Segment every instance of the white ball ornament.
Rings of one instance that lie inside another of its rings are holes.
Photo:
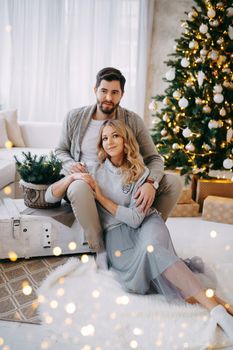
[[[222,86],[220,84],[216,84],[214,87],[214,93],[221,93],[223,90]]]
[[[212,21],[210,21],[210,26],[214,27],[218,27],[219,25],[219,21],[216,19]]]
[[[203,108],[204,113],[209,114],[211,112],[211,108],[207,105],[206,104]]]
[[[210,145],[209,145],[205,143],[204,142],[203,147],[206,151],[209,151],[211,149]]]
[[[215,99],[213,100],[217,103],[222,103],[224,100],[224,96],[221,94],[216,94],[213,99]]]
[[[191,49],[195,49],[193,48],[197,49],[199,46],[198,42],[194,40],[192,40],[189,44],[189,48]]]
[[[149,107],[149,110],[154,111],[156,111],[157,107],[158,107],[156,102],[157,101],[153,100],[149,103],[148,109]]]
[[[217,60],[218,58],[218,52],[214,50],[212,50],[209,55],[212,60]]]
[[[229,158],[228,158],[224,160],[223,163],[223,167],[226,169],[231,169],[233,166],[233,160]]]
[[[220,116],[223,116],[221,117],[226,116],[226,111],[224,107],[223,107],[220,109],[220,113],[219,111]]]
[[[202,34],[206,34],[208,31],[208,26],[204,24],[201,24],[199,28],[199,30]]]
[[[227,10],[227,17],[232,17],[233,15],[233,7],[228,7],[230,8],[227,8],[226,12]]]
[[[167,135],[167,130],[166,129],[162,129],[161,132],[162,137],[163,136]]]
[[[195,102],[197,105],[201,105],[202,103],[202,102],[201,98],[197,98],[196,97]]]
[[[162,102],[166,107],[169,103],[169,98],[167,97],[165,97]]]
[[[187,127],[183,130],[182,134],[185,138],[189,138],[192,134],[192,131]]]
[[[213,129],[218,128],[219,124],[218,125],[218,121],[214,120],[210,120],[208,124],[209,129]]]
[[[220,46],[224,41],[224,38],[222,37],[220,37],[217,41],[217,42]]]
[[[206,49],[202,49],[201,51],[200,49],[200,53],[202,56],[206,56],[208,52]]]
[[[178,90],[177,90],[173,92],[173,97],[176,99],[180,99],[181,95],[180,91]]]
[[[180,130],[179,126],[175,126],[173,129],[173,133],[175,134],[179,133]]]
[[[183,97],[179,100],[178,104],[180,108],[186,108],[188,105],[188,100],[184,97]]]
[[[162,121],[169,122],[170,120],[169,115],[166,113],[165,113],[162,118],[164,120]]]
[[[186,58],[182,58],[181,62],[181,66],[185,68],[187,68],[189,65],[189,60]]]
[[[212,8],[207,11],[207,16],[211,19],[215,17],[216,13],[214,9]]]
[[[231,128],[230,127],[227,131],[226,137],[226,141],[229,143],[230,143],[233,137],[233,129]]]
[[[187,150],[191,152],[194,152],[195,151],[195,147],[191,141],[185,146],[186,150]]]
[[[172,149],[175,150],[179,149],[180,147],[178,143],[174,143],[172,146]]]
[[[167,80],[171,81],[175,79],[175,69],[170,69],[165,75]]]

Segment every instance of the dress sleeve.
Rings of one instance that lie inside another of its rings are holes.
[[[134,188],[131,195],[131,199],[129,207],[118,205],[117,210],[115,216],[115,218],[133,228],[135,228],[139,227],[147,214],[140,212],[139,208],[137,207],[136,206],[136,199],[134,199],[134,195],[139,187],[144,183],[149,174],[149,169],[148,171],[147,167],[144,173],[140,179],[135,183]]]

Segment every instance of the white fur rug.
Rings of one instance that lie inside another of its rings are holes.
[[[96,271],[94,259],[90,258],[86,264],[75,258],[71,258],[67,263],[50,274],[38,291],[40,302],[40,313],[43,318],[43,323],[56,334],[78,345],[77,349],[112,349],[116,350],[135,349],[145,350],[158,349],[194,349],[198,350],[223,348],[230,344],[222,331],[218,329],[206,310],[197,305],[179,304],[168,304],[162,296],[154,295],[143,296],[130,294],[124,292],[111,271],[101,272]]]

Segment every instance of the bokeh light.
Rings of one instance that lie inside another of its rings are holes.
[[[69,243],[68,247],[71,251],[75,250],[77,246],[76,242],[73,242],[73,241]]]
[[[87,263],[89,260],[89,258],[87,254],[83,254],[81,257],[82,264],[83,263]]]
[[[66,312],[70,314],[73,314],[75,312],[76,308],[75,304],[71,302],[72,303],[68,303],[65,307]]]
[[[211,288],[207,289],[205,293],[208,298],[212,298],[214,296],[214,292],[213,289],[209,289]]]
[[[18,257],[16,253],[16,252],[13,251],[9,251],[8,254],[9,259],[13,262],[15,262],[16,261]]]
[[[147,247],[147,251],[150,253],[152,253],[154,250],[154,246],[152,245],[148,245]]]
[[[57,256],[61,255],[62,251],[63,250],[59,247],[54,247],[53,252],[54,255]]]

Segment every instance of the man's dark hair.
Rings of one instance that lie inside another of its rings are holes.
[[[96,83],[95,87],[98,88],[102,80],[111,81],[112,81],[116,80],[120,82],[120,86],[123,93],[126,80],[125,78],[119,70],[115,68],[111,67],[107,67],[105,68],[104,68],[97,73],[96,79]]]

